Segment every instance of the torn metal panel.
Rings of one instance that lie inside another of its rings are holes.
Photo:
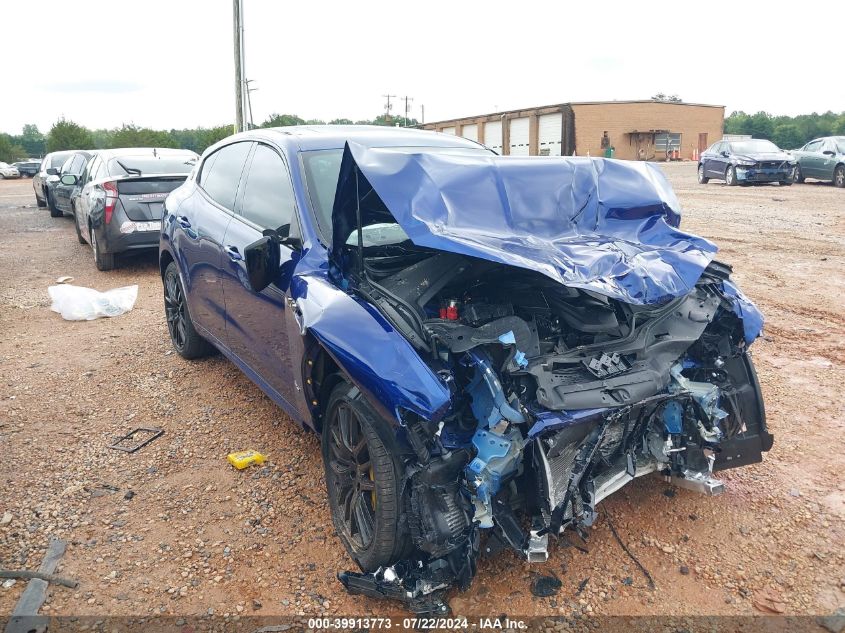
[[[680,204],[659,169],[651,164],[586,158],[547,159],[430,153],[421,148],[367,148],[352,142],[346,144],[333,211],[332,259],[342,275],[348,268],[347,240],[356,226],[356,207],[360,200],[363,225],[397,222],[415,245],[449,252],[458,253],[540,272],[553,280],[570,287],[586,289],[633,304],[651,304],[688,293],[717,250],[708,240],[680,231]]]

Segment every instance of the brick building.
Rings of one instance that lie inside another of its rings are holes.
[[[502,112],[423,124],[422,128],[458,135],[481,142],[503,155],[559,156],[573,154],[603,156],[602,139],[605,130],[617,158],[633,160],[665,160],[667,151],[683,159],[689,159],[723,136],[724,106],[684,103],[660,102],[648,100],[568,103]]]

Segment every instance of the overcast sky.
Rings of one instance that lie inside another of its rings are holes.
[[[845,83],[841,71],[845,1],[796,2],[678,2],[594,0],[583,2],[496,2],[492,1],[356,2],[244,0],[247,76],[259,90],[253,93],[254,122],[259,123],[273,112],[297,114],[305,118],[371,118],[384,111],[384,94],[413,97],[411,115],[419,119],[424,104],[426,121],[567,101],[644,99],[658,92],[680,95],[685,101],[727,105],[727,112],[738,109],[791,115],[816,111],[845,110]],[[232,122],[234,116],[231,0],[41,0],[28,2],[8,0],[0,12],[0,40],[3,52],[0,98],[0,131],[18,134],[24,123],[35,123],[45,132],[60,115],[92,128],[119,126],[122,122],[157,128],[209,126]],[[397,98],[394,115],[405,108]]]

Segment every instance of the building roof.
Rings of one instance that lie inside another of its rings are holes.
[[[471,119],[500,116],[533,110],[541,110],[566,106],[603,105],[638,104],[657,104],[677,106],[689,106],[715,108],[724,108],[724,105],[706,104],[699,103],[659,101],[648,99],[643,100],[623,100],[601,101],[568,102],[538,106],[531,106],[503,111],[452,118],[420,124],[420,127],[425,127],[466,120]]]

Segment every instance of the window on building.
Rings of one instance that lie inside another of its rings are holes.
[[[656,151],[661,152],[672,151],[676,150],[680,151],[681,145],[681,133],[657,133],[655,136],[655,147]]]

